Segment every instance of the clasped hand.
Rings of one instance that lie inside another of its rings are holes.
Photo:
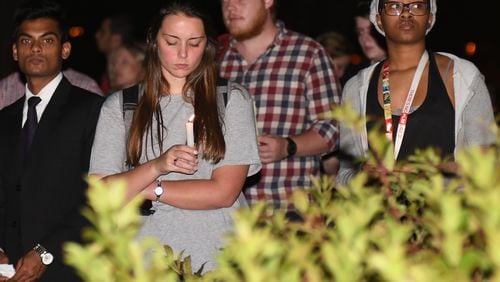
[[[16,271],[15,275],[11,278],[7,279],[3,277],[0,277],[0,281],[34,281],[41,277],[41,275],[46,271],[46,266],[42,264],[40,257],[34,250],[31,250],[23,257],[17,262],[16,267]],[[6,255],[5,259],[6,257],[8,262],[8,259]]]

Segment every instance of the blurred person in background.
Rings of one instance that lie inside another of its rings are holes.
[[[145,68],[145,46],[140,43],[126,43],[114,50],[110,55],[107,67],[109,76],[110,86],[109,93],[115,92],[115,91],[127,88],[139,83],[143,80]]]
[[[368,63],[370,64],[381,61],[386,58],[387,54],[387,45],[383,36],[377,32],[369,17],[370,13],[370,0],[361,0],[357,5],[354,16],[355,20],[355,27],[358,38],[358,43],[359,43],[364,55],[368,59]]]
[[[316,39],[325,49],[330,57],[332,61],[337,79],[340,81],[341,85],[343,85],[343,78],[345,73],[347,69],[351,63],[351,57],[353,53],[353,49],[352,44],[343,34],[337,32],[331,31],[319,35]]]
[[[344,76],[344,83],[353,76],[360,70],[372,64],[380,61],[386,58],[387,54],[387,45],[384,36],[378,33],[373,25],[370,21],[369,14],[370,16],[370,8],[371,0],[359,0],[356,5],[354,11],[355,30],[357,35],[357,39],[363,55],[363,59],[360,64],[355,65],[355,64],[350,65]]]
[[[106,69],[102,74],[99,84],[103,93],[109,93],[110,87],[109,75],[107,72],[107,65],[109,61],[109,57],[114,50],[126,43],[132,43],[136,41],[136,27],[130,15],[123,13],[119,13],[117,14],[109,15],[102,20],[99,28],[95,34],[95,38],[98,51],[104,55],[106,59]]]

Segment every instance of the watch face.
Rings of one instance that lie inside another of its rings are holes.
[[[154,190],[155,195],[157,196],[161,196],[163,193],[163,188],[161,186],[157,186]]]
[[[288,143],[287,146],[287,150],[288,156],[291,156],[296,154],[297,150],[297,146],[295,142],[291,138],[287,138]]]
[[[42,262],[44,265],[48,265],[52,263],[53,259],[53,255],[50,253],[46,253],[41,256]]]

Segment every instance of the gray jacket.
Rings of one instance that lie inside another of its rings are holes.
[[[453,73],[455,102],[455,154],[457,148],[475,145],[487,145],[495,142],[497,128],[495,123],[491,99],[482,75],[473,63],[448,53],[438,53],[452,59],[454,63]],[[349,103],[364,119],[366,112],[366,101],[369,82],[377,63],[362,70],[347,82],[344,88],[342,96],[342,103]],[[365,126],[362,132],[356,132],[352,129],[347,127],[341,121],[340,126],[340,151],[355,158],[365,156],[368,150],[367,131]],[[340,162],[340,168],[337,178],[337,182],[344,185],[351,177],[357,173],[358,167],[352,161],[342,159]]]

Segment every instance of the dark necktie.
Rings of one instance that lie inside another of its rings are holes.
[[[23,132],[24,154],[26,155],[29,150],[35,134],[38,123],[38,119],[36,109],[36,105],[41,102],[41,97],[34,96],[28,99],[28,105],[27,118],[23,128]]]

